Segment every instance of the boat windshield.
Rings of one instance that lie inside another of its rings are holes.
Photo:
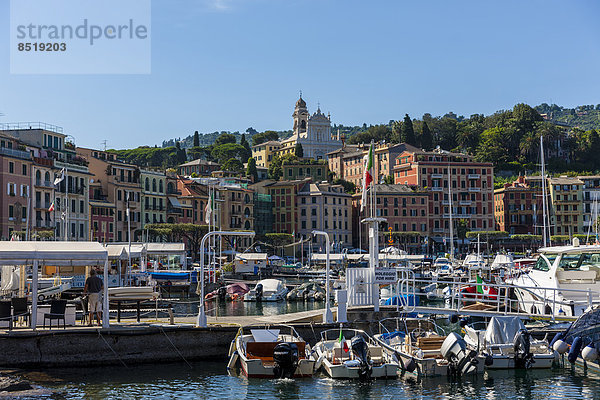
[[[534,267],[533,268],[534,270],[545,271],[549,271],[550,268],[557,256],[558,255],[549,254],[548,255],[540,256],[537,261]]]
[[[562,256],[559,265],[559,269],[568,270],[580,270],[587,271],[591,268],[600,268],[600,253],[582,253],[580,254],[566,254]]]

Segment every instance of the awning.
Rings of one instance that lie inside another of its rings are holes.
[[[150,242],[145,244],[147,254],[169,254],[178,255],[185,252],[185,243],[154,243]]]
[[[66,266],[75,266],[104,265],[108,255],[107,249],[97,242],[54,241],[0,241],[0,265],[27,265],[32,264],[33,260],[38,260],[41,265]]]

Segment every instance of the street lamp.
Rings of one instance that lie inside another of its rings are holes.
[[[323,317],[323,323],[333,323],[333,316],[330,307],[330,285],[329,278],[330,272],[330,254],[329,237],[327,233],[323,231],[313,230],[312,233],[314,235],[321,235],[325,236],[326,244],[326,301],[326,308]]]
[[[255,231],[250,232],[238,231],[213,231],[208,233],[202,238],[200,246],[200,250],[201,254],[200,263],[201,266],[200,271],[201,291],[200,295],[199,312],[197,318],[196,327],[207,327],[207,319],[205,314],[204,301],[204,254],[205,244],[207,239],[213,236],[221,235],[228,236],[244,236],[255,237]]]

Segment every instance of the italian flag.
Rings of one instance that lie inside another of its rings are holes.
[[[363,176],[363,183],[361,205],[361,212],[363,211],[366,203],[367,197],[366,193],[368,186],[372,184],[374,179],[373,178],[373,167],[374,163],[373,148],[373,143],[371,143],[368,154],[365,158],[365,166]]]
[[[50,212],[54,211],[55,207],[54,202],[52,202],[48,210]]]

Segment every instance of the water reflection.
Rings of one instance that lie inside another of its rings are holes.
[[[225,361],[192,363],[192,370],[184,364],[143,365],[127,368],[120,366],[100,368],[54,369],[42,371],[44,379],[38,384],[55,390],[54,398],[87,398],[91,399],[118,398],[153,399],[160,398],[197,398],[281,400],[312,399],[458,399],[470,400],[481,399],[506,399],[547,400],[553,398],[576,399],[600,399],[598,376],[579,370],[562,369],[537,371],[489,371],[482,375],[451,379],[444,377],[427,378],[419,382],[403,379],[381,380],[364,383],[355,381],[333,380],[320,375],[311,379],[281,380],[248,379],[244,377],[228,376],[225,372]]]

